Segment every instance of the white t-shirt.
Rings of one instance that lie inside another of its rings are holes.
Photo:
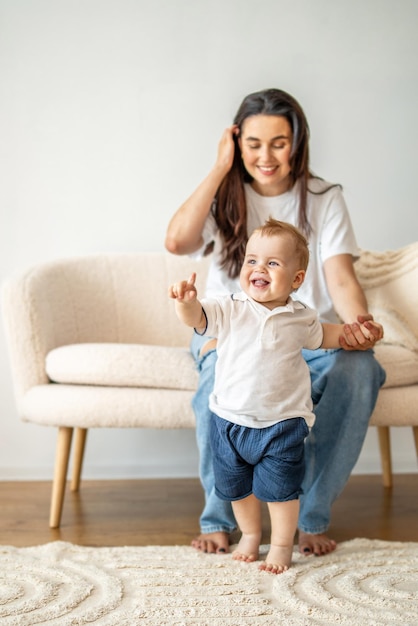
[[[297,292],[297,298],[318,312],[322,320],[334,323],[339,322],[327,289],[323,268],[324,261],[333,256],[341,254],[350,254],[356,258],[359,254],[358,247],[346,205],[340,187],[334,187],[322,194],[307,193],[307,214],[312,230],[309,241],[310,257],[309,265],[304,283]],[[255,192],[250,185],[246,183],[245,188],[247,204],[247,230],[249,235],[270,217],[297,225],[299,198],[297,183],[289,192],[274,197],[262,196]],[[214,240],[215,245],[206,287],[206,296],[211,296],[240,291],[239,279],[230,279],[220,267],[220,255],[222,244],[214,217],[211,211],[206,221],[203,233],[204,245],[194,256],[202,255],[205,246]],[[321,191],[330,185],[324,181],[314,178],[309,180],[309,189],[315,192]]]
[[[210,409],[218,416],[240,425],[259,428],[264,428],[293,417],[304,417],[309,427],[313,425],[315,417],[312,411],[311,388],[309,369],[301,353],[302,348],[317,349],[322,343],[323,329],[316,312],[290,297],[287,304],[271,310],[249,298],[243,291],[235,294],[201,300],[207,320],[207,326],[204,334],[218,338],[215,383],[209,402]]]

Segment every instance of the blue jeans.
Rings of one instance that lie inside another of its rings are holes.
[[[379,390],[385,379],[385,372],[375,358],[372,350],[351,352],[339,350],[304,350],[303,355],[310,369],[314,410],[316,421],[305,443],[305,455],[306,471],[302,487],[304,492],[300,499],[299,530],[316,534],[325,532],[329,527],[332,504],[342,491],[359,456]],[[213,391],[215,366],[217,354],[213,349],[200,358],[201,347],[208,341],[208,337],[193,335],[191,350],[199,372],[199,386],[192,403],[196,419],[196,434],[200,457],[199,473],[205,496],[205,506],[200,518],[201,533],[211,533],[221,531],[230,533],[237,527],[230,503],[219,499],[216,495],[210,440],[211,421],[212,415],[208,405],[209,394]]]

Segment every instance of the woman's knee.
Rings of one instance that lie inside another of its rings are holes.
[[[372,350],[364,351],[349,351],[340,350],[333,369],[335,374],[345,381],[360,381],[363,386],[365,382],[370,384],[380,386],[385,381],[385,373],[379,362],[376,359]]]

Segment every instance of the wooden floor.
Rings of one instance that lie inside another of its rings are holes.
[[[56,540],[91,546],[156,545],[188,545],[198,530],[198,519],[203,503],[203,495],[198,479],[90,481],[83,482],[79,494],[67,491],[61,528],[53,530],[48,528],[49,506],[51,486],[49,482],[0,482],[0,545],[26,546],[37,545]],[[339,542],[358,537],[375,538],[396,541],[418,541],[418,473],[395,475],[393,489],[382,488],[380,476],[353,476],[334,506],[330,535]],[[269,526],[267,512],[264,514],[263,543],[269,543]]]

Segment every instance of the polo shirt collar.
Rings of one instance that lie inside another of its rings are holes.
[[[239,301],[248,301],[252,303],[256,308],[259,308],[267,313],[276,313],[287,312],[294,313],[296,309],[301,309],[305,308],[303,304],[299,301],[293,299],[290,295],[286,304],[287,305],[276,307],[275,309],[271,310],[261,304],[248,296],[244,291],[241,291],[236,293],[231,294],[231,299]]]

